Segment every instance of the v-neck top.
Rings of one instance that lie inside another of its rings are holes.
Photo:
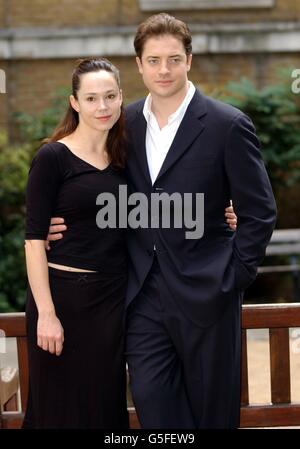
[[[47,258],[49,262],[71,266],[77,268],[107,272],[120,272],[126,269],[126,230],[118,227],[119,195],[119,186],[126,185],[126,180],[123,170],[116,169],[110,164],[102,170],[94,166],[73,153],[63,142],[54,142],[43,145],[39,150],[33,160],[29,172],[26,193],[26,225],[25,240],[46,240],[48,233],[51,217],[63,217],[67,226],[67,230],[63,232],[63,238],[50,244],[51,250],[47,252]],[[96,217],[102,206],[96,204],[97,196],[102,193],[108,193],[114,195],[117,214],[116,227],[98,228]]]

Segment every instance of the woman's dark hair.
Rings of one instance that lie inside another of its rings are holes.
[[[105,58],[92,58],[79,60],[72,74],[72,93],[76,100],[80,84],[81,76],[87,73],[96,72],[103,70],[112,73],[116,81],[119,88],[120,88],[120,77],[118,69],[109,61]],[[123,168],[125,164],[125,127],[123,107],[121,105],[121,113],[119,119],[109,131],[107,141],[107,151],[111,164],[118,168]],[[79,117],[78,112],[73,109],[70,103],[64,117],[55,129],[50,137],[44,140],[43,143],[55,142],[71,134],[77,127],[79,123]]]
[[[179,39],[182,43],[187,56],[192,53],[192,39],[190,31],[186,23],[166,13],[158,13],[160,14],[153,15],[149,17],[143,22],[139,26],[136,33],[134,41],[134,46],[136,54],[139,58],[141,58],[146,41],[150,38],[165,35],[171,35]]]

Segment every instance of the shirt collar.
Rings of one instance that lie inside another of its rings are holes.
[[[168,117],[168,124],[169,124],[175,120],[180,118],[182,119],[191,100],[194,95],[196,89],[195,88],[194,84],[190,81],[188,81],[189,85],[189,88],[186,95],[184,99],[176,111]],[[143,109],[143,114],[148,124],[150,122],[151,118],[153,115],[153,113],[151,109],[152,99],[150,92],[146,98]]]

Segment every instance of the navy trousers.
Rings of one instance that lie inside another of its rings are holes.
[[[237,428],[239,424],[240,402],[240,372],[241,328],[240,323],[242,294],[235,295],[239,300],[231,301],[221,318],[208,328],[200,328],[186,318],[174,301],[171,292],[162,276],[156,256],[152,267],[140,292],[127,309],[127,319],[126,351],[132,396],[142,428],[162,429],[181,428]]]

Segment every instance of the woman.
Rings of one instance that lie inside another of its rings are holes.
[[[28,403],[23,428],[128,428],[128,419],[126,401],[126,375],[124,357],[122,322],[124,298],[126,286],[126,251],[124,229],[99,229],[96,224],[96,196],[102,192],[118,193],[119,184],[126,184],[122,171],[125,161],[122,95],[118,70],[107,60],[98,58],[81,60],[73,73],[69,108],[62,122],[38,152],[32,163],[28,178],[25,252],[29,284],[26,312],[29,349],[29,361],[30,383]],[[45,245],[50,219],[53,214],[63,216],[68,224],[68,232],[63,240],[53,243],[51,251],[46,254]]]

